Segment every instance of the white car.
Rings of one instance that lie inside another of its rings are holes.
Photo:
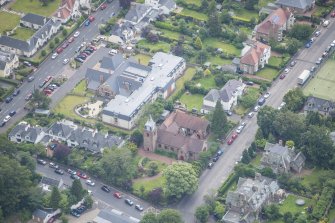
[[[65,65],[69,62],[69,59],[64,59],[63,62],[64,66]]]
[[[244,127],[244,126],[241,125],[237,127],[239,128],[236,129],[236,133],[240,134],[242,131]]]
[[[79,30],[78,32],[77,30],[74,34],[74,37],[78,37],[80,34]]]
[[[248,118],[251,118],[255,115],[253,114],[255,113],[251,112],[249,113],[248,114]]]
[[[265,93],[263,97],[267,99],[268,97],[269,99],[270,93],[268,92],[266,93]]]
[[[109,51],[109,54],[111,55],[115,55],[119,52],[115,49],[113,49]]]
[[[11,116],[7,115],[4,119],[4,120],[2,121],[7,122],[11,119]]]
[[[95,182],[94,182],[91,180],[86,180],[86,184],[90,186],[95,186]]]
[[[53,53],[51,58],[54,59],[59,55],[56,53],[54,53],[54,55]]]
[[[278,110],[280,110],[287,104],[284,102],[282,102],[278,108]]]
[[[254,112],[258,112],[260,108],[259,104],[258,106],[257,104],[254,108]]]
[[[285,73],[289,73],[290,69],[288,68],[287,67],[284,71]]]

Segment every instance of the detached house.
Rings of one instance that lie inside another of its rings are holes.
[[[160,10],[158,11],[162,14],[166,14],[166,15],[170,14],[171,11],[175,10],[177,6],[174,0],[145,0],[145,4],[148,5],[149,5],[155,9]]]
[[[55,12],[53,16],[59,21],[63,24],[67,22],[71,19],[79,18],[81,15],[80,10],[79,12],[80,5],[80,1],[78,0],[62,0],[61,4],[57,11]]]
[[[289,9],[285,8],[279,8],[275,10],[267,17],[267,18],[255,27],[255,31],[256,39],[263,42],[268,42],[271,40],[278,41],[282,41],[283,37],[283,32],[290,29],[293,26],[295,19],[293,14]]]
[[[143,4],[132,2],[129,10],[127,14],[125,15],[124,20],[129,22],[134,25],[138,24],[140,22],[151,12],[152,8],[151,6]]]
[[[12,53],[8,53],[3,51],[0,51],[0,77],[8,77],[13,71],[13,70],[19,66],[19,61],[18,56]]]
[[[45,25],[48,20],[48,18],[35,14],[29,13],[27,14],[21,18],[20,23],[21,26],[34,29],[37,30],[41,28]]]
[[[315,0],[278,0],[274,3],[280,7],[284,8],[288,8],[295,13],[302,14],[314,8],[315,4]]]
[[[264,167],[270,167],[273,171],[273,172],[277,174],[282,173],[289,173],[291,170],[300,173],[304,165],[306,159],[304,155],[300,152],[296,153],[295,150],[278,144],[275,144],[267,143],[265,147],[265,153],[263,153],[263,155],[261,159],[261,166]]]
[[[306,102],[303,111],[304,109],[305,114],[307,114],[309,112],[317,112],[323,115],[327,116],[332,114],[333,112],[335,115],[335,102],[324,99],[318,98],[313,96],[309,96]]]
[[[271,202],[275,200],[279,187],[276,181],[262,176],[258,173],[256,173],[255,179],[245,178],[240,177],[238,181],[237,188],[235,191],[229,191],[226,198],[226,209],[228,210],[222,219],[222,222],[227,223],[252,223],[257,221],[260,213],[263,207]]]
[[[242,56],[240,60],[240,68],[244,73],[253,74],[259,70],[259,69],[264,68],[265,64],[267,64],[269,59],[271,55],[271,47],[258,41],[257,41],[245,46],[245,47],[242,51]]]
[[[211,111],[213,111],[216,105],[216,104],[218,100],[222,104],[223,110],[228,111],[230,111],[237,103],[238,98],[242,95],[246,86],[244,83],[238,80],[232,79],[227,82],[220,90],[215,89],[211,89],[208,94],[204,97],[203,101],[203,105],[201,111],[203,113],[208,113]]]
[[[170,151],[177,154],[178,159],[183,160],[194,160],[198,159],[200,152],[207,150],[207,143],[206,139],[209,133],[209,122],[206,120],[186,113],[182,111],[177,110],[172,112],[161,125],[161,126],[157,128],[155,123],[150,116],[150,118],[145,125],[144,133],[144,149],[148,151],[153,151],[157,149]]]

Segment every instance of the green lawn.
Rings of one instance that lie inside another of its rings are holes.
[[[184,2],[186,2],[188,4],[193,4],[197,6],[201,6],[201,0],[184,0]]]
[[[49,2],[47,6],[42,6],[41,1],[37,0],[17,0],[19,1],[15,1],[15,2],[11,7],[12,10],[25,13],[32,13],[40,15],[49,17],[50,16],[56,11],[60,4],[61,0],[59,0],[47,1]]]
[[[15,31],[15,34],[11,37],[25,41],[31,38],[35,32],[33,29],[26,28],[22,27],[18,27]]]
[[[149,62],[151,59],[152,58],[148,55],[142,54],[138,54],[134,56],[140,64],[145,65],[147,66]]]
[[[172,40],[178,41],[180,36],[182,35],[181,33],[168,30],[167,29],[155,28],[157,31],[161,32],[160,35],[161,36],[169,39]],[[192,40],[190,36],[184,35],[186,41],[190,41]]]
[[[305,212],[305,208],[313,204],[312,200],[304,197],[298,197],[300,196],[290,194],[284,201],[282,205],[280,205],[280,212],[283,214],[287,212],[290,212],[294,214],[297,213]],[[295,203],[297,199],[302,199],[306,201],[305,205],[301,206],[296,205]]]
[[[240,55],[240,50],[235,47],[234,45],[226,43],[215,38],[207,38],[203,41],[203,45],[206,47],[221,48],[226,53],[236,55]]]
[[[77,84],[77,85],[72,91],[74,94],[87,95],[86,88],[87,90],[87,84],[85,79],[83,79],[83,80],[78,83],[80,84]]]
[[[181,96],[180,101],[181,103],[186,105],[187,106],[187,110],[191,111],[194,108],[198,109],[199,112],[202,106],[204,96],[199,94],[194,94],[188,93],[190,94],[185,93]]]
[[[0,21],[3,21],[1,22],[0,23],[0,34],[4,33],[5,31],[9,31],[11,30],[18,25],[20,20],[20,16],[19,16],[15,14],[10,13],[2,11],[0,11]]]
[[[184,85],[185,82],[191,80],[195,74],[196,73],[196,69],[193,67],[189,67],[191,68],[187,68],[182,77],[179,78],[176,82],[176,88],[172,96],[172,97],[178,93],[179,91],[183,89]]]
[[[267,67],[266,67],[262,69],[256,73],[257,76],[267,79],[271,81],[276,77],[279,71],[276,69],[271,68]]]
[[[57,113],[62,114],[67,117],[77,119],[82,119],[86,121],[90,121],[88,119],[84,119],[77,115],[74,111],[75,106],[81,104],[85,103],[85,102],[89,101],[89,97],[85,97],[69,95],[67,96],[65,96],[61,102],[54,108],[54,112]]]
[[[247,10],[243,8],[239,9],[241,10],[235,11],[235,17],[236,17],[246,20],[250,21],[253,18],[258,19],[259,15],[258,17],[258,13],[257,11],[253,11]]]
[[[248,35],[251,35],[252,33],[252,29],[251,29],[247,27],[243,26],[244,27],[239,27],[239,30],[244,32]]]
[[[215,81],[215,77],[214,75],[210,75],[208,76],[207,76],[199,80],[197,80],[197,83],[200,83],[202,87],[207,88],[205,89],[209,89],[216,88],[217,87]]]
[[[329,221],[327,222],[332,223],[335,221],[335,208],[334,208],[330,210],[328,216]]]
[[[133,184],[133,191],[135,194],[139,194],[141,186],[142,186],[145,188],[145,192],[148,192],[155,188],[162,187],[163,187],[165,183],[165,179],[162,175],[151,180],[146,179],[140,180],[136,180]]]
[[[304,88],[303,91],[306,96],[312,95],[318,97],[329,100],[331,100],[335,101],[335,94],[329,92],[335,92],[335,72],[334,74],[335,66],[335,60],[333,59],[329,59],[319,71],[314,78],[310,80]]]
[[[273,56],[271,57],[270,57],[269,61],[269,65],[277,67],[280,67],[278,66],[282,63],[283,59],[282,57],[277,57]]]
[[[165,42],[160,41],[157,43],[151,43],[146,40],[140,40],[138,43],[138,47],[141,48],[146,48],[150,49],[150,51],[154,53],[155,52],[161,51],[166,52],[166,53],[170,51],[170,44]]]
[[[260,163],[262,155],[261,154],[257,154],[257,156],[253,159],[252,159],[251,163],[254,167],[258,168],[256,167],[260,166]]]
[[[231,60],[227,59],[224,59],[219,56],[212,56],[206,60],[212,63],[212,65],[221,65],[219,66],[231,64]]]
[[[179,14],[180,15],[189,17],[193,18],[197,20],[203,21],[207,21],[208,20],[208,16],[206,14],[197,12],[195,11],[184,8]]]

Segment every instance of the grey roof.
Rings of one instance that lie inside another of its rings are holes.
[[[216,89],[211,89],[204,98],[204,100],[212,101],[215,102],[220,99],[220,91]]]
[[[0,61],[7,62],[9,62],[13,60],[15,56],[15,54],[7,52],[1,51],[0,49]]]
[[[58,180],[43,176],[40,182],[42,184],[48,185],[53,187],[57,187],[58,189],[60,182],[59,180]]]
[[[52,134],[58,136],[64,137],[64,138],[68,137],[73,130],[70,126],[64,124],[59,122],[55,122],[57,123],[52,124],[48,130],[47,132],[50,133],[51,130],[52,132]]]
[[[126,14],[124,19],[135,23],[139,22],[142,17],[151,9],[151,6],[143,4],[136,3],[132,3],[130,8],[127,14]]]
[[[107,69],[115,71],[125,60],[122,55],[123,54],[117,54],[111,57],[103,57],[100,67],[104,69]]]
[[[4,70],[6,66],[7,63],[4,61],[0,60],[0,70]]]
[[[160,0],[159,3],[161,6],[164,6],[170,10],[174,8],[176,4],[175,1],[171,0]]]
[[[31,51],[30,50],[30,44],[26,41],[21,40],[13,38],[8,36],[2,35],[0,38],[0,45],[2,45],[17,49],[27,52]]]
[[[312,96],[308,96],[307,100],[304,107],[304,111],[325,112],[328,112],[335,111],[335,102],[320,98]]]
[[[47,19],[46,17],[39,15],[31,13],[29,13],[27,14],[21,18],[21,21],[30,22],[28,23],[36,24],[40,26],[42,26],[46,23]]]
[[[29,137],[29,141],[34,142],[35,142],[37,138],[43,130],[42,128],[38,127],[31,127],[31,126],[27,124],[22,123],[17,125],[16,125],[9,134],[8,136],[10,137],[14,137],[18,134],[25,140],[26,137]]]
[[[97,216],[94,220],[94,222],[99,223],[136,223],[140,221],[137,219],[126,216],[119,212],[115,211],[111,211],[107,209],[103,209],[105,210],[101,210]]]
[[[49,213],[46,211],[40,209],[36,209],[33,213],[33,216],[40,219],[45,219]]]
[[[221,90],[213,89],[206,95],[204,99],[210,101],[215,102],[220,99],[225,102],[228,102],[231,98],[238,87],[242,86],[243,84],[242,82],[234,79],[230,80],[223,86]]]
[[[98,87],[99,86],[111,76],[112,75],[106,72],[101,71],[89,68],[87,68],[85,76],[88,82],[88,89],[92,90],[96,90]],[[94,82],[93,86],[92,84],[91,86],[91,82]]]
[[[265,149],[266,150],[267,150],[271,153],[281,155],[281,156],[287,154],[287,152],[289,148],[282,146],[278,144],[275,144],[267,143],[267,145]]]
[[[315,0],[277,0],[276,3],[278,5],[283,5],[281,6],[296,8],[305,10],[306,9],[310,7],[314,1]]]

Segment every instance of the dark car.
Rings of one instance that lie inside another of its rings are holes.
[[[85,55],[81,54],[76,57],[84,60],[87,58]]]
[[[217,151],[217,156],[221,156],[223,153],[223,151],[221,149]]]
[[[264,97],[260,97],[262,98],[259,98],[258,103],[259,106],[261,106],[265,103],[266,99]]]
[[[0,124],[0,128],[1,127],[5,126],[6,122],[2,121]]]
[[[218,161],[219,157],[220,156],[216,156],[212,159],[214,163],[215,162]]]
[[[130,206],[132,206],[134,204],[133,201],[132,201],[129,199],[125,199],[125,203],[129,205]]]
[[[18,89],[14,91],[13,96],[15,96],[19,95],[20,91],[19,89]]]
[[[81,63],[85,62],[84,61],[82,58],[76,57],[75,60]]]
[[[14,110],[9,113],[9,114],[12,118],[16,113],[16,111]]]
[[[285,74],[281,74],[280,77],[280,79],[283,79],[287,76]]]
[[[6,103],[10,103],[13,99],[13,98],[14,97],[10,96],[6,98],[5,101]]]
[[[111,191],[108,186],[104,185],[101,187],[102,190],[108,193],[112,192]]]
[[[82,52],[88,55],[91,55],[93,53],[89,52],[91,51],[85,50]]]
[[[94,51],[94,49],[89,47],[88,46],[85,50],[85,51],[89,51],[91,53],[95,52]]]
[[[86,206],[83,205],[81,206],[74,210],[78,213],[81,214],[86,210]]]
[[[58,168],[57,170],[56,168],[54,172],[58,174],[63,175],[64,173],[64,171]]]
[[[247,81],[246,84],[246,85],[253,86],[254,84],[255,83],[251,81]]]
[[[80,214],[75,210],[71,210],[70,214],[75,217],[79,218],[80,216]]]

